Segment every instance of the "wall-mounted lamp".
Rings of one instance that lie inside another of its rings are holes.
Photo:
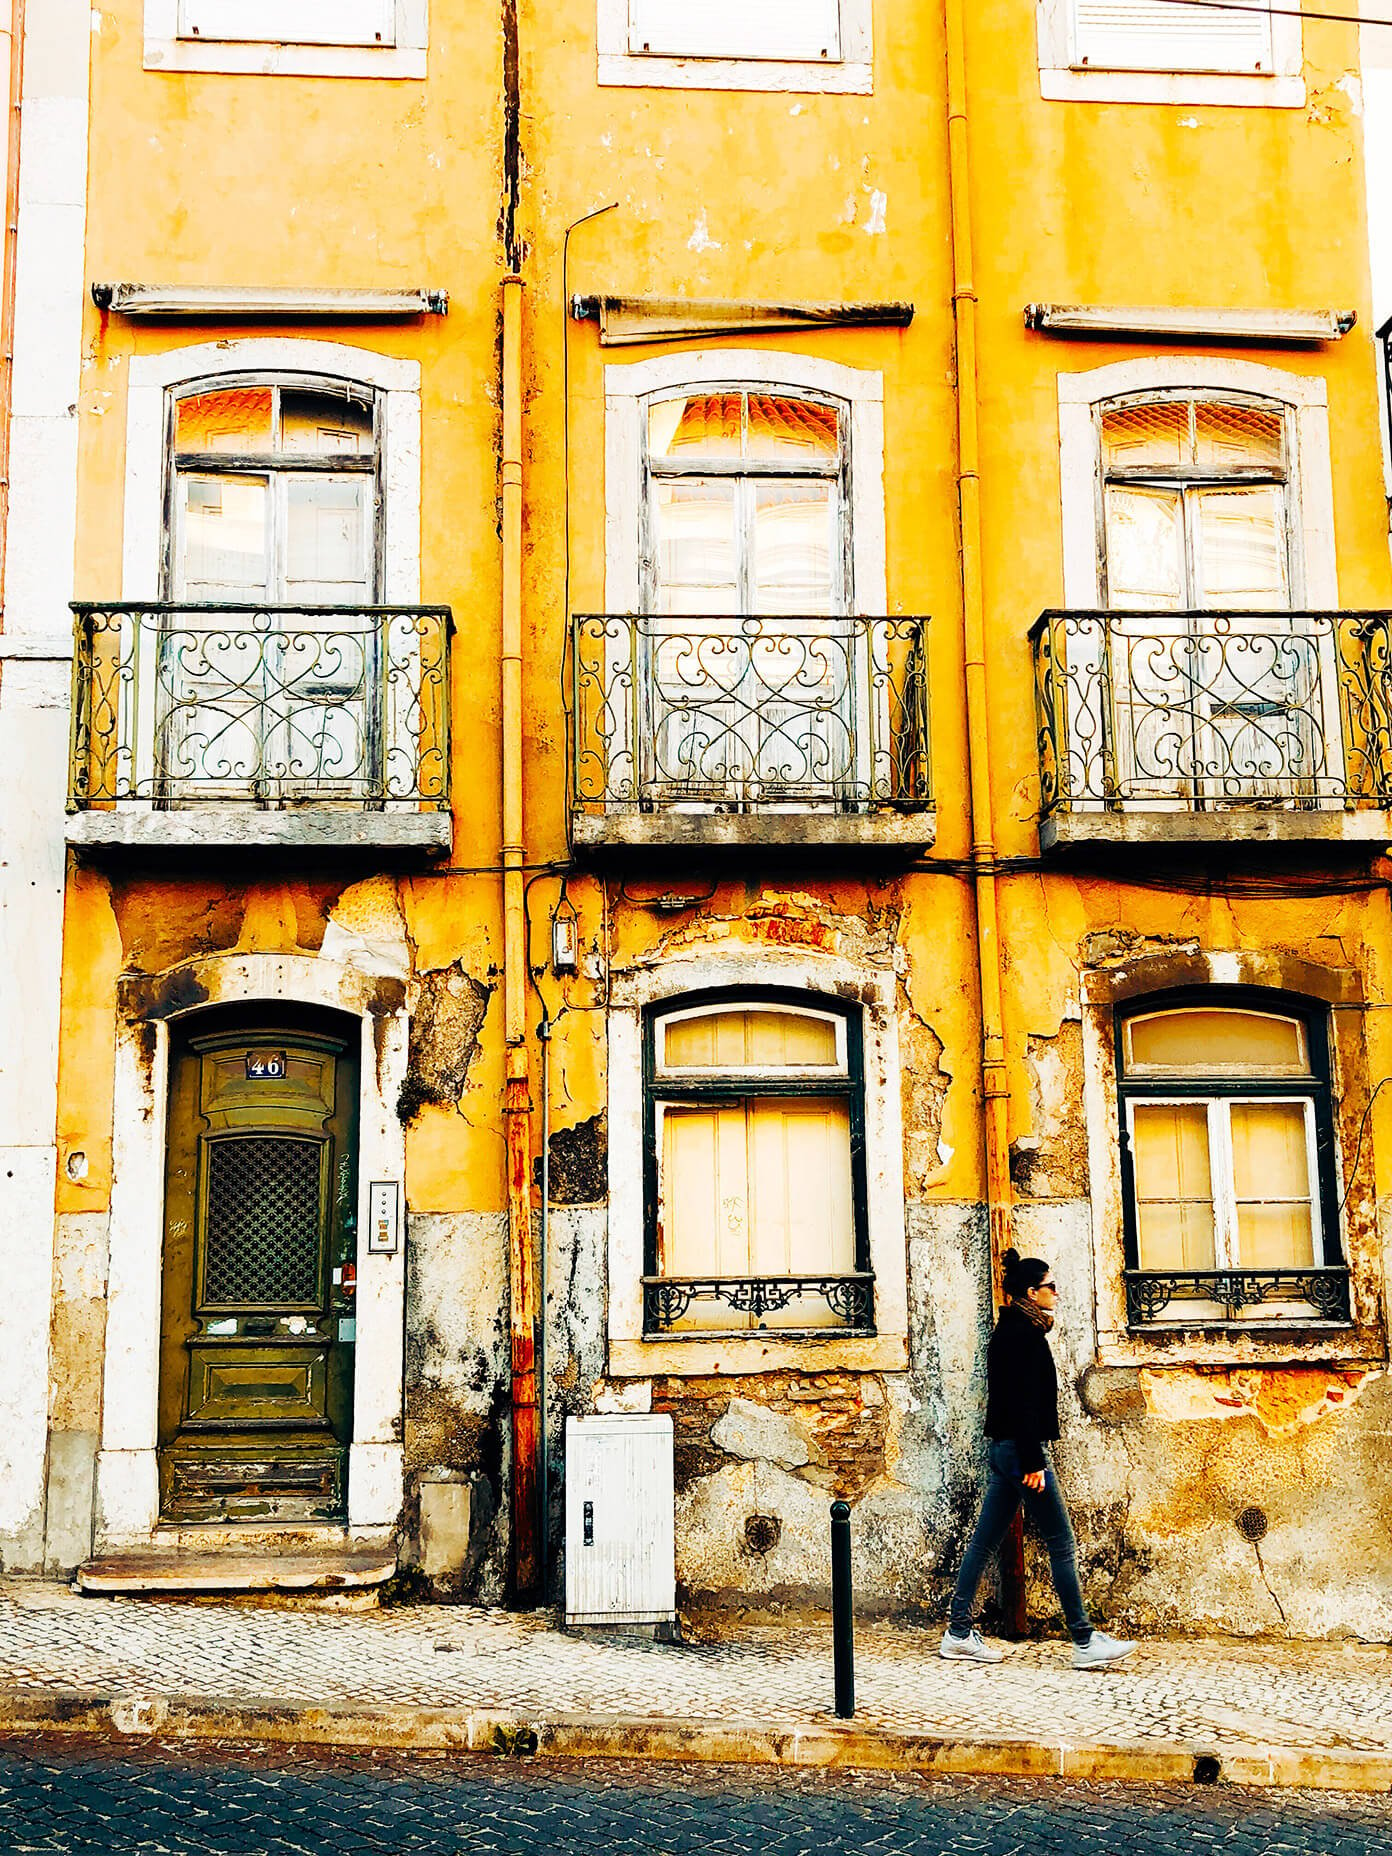
[[[563,879],[559,898],[551,916],[551,963],[554,974],[560,975],[577,973],[579,961],[579,924],[577,914],[568,897],[566,885]]]

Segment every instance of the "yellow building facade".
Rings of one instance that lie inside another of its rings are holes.
[[[682,1602],[799,1607],[825,1597],[827,1502],[851,1501],[862,1603],[892,1614],[941,1607],[977,1495],[986,1341],[1004,1245],[1049,1259],[1059,1280],[1063,1437],[1056,1449],[1090,1599],[1119,1625],[1318,1636],[1392,1628],[1386,1477],[1387,879],[1392,780],[1389,566],[1367,260],[1356,27],[1278,14],[1044,0],[689,8],[658,0],[466,10],[445,0],[296,1],[293,43],[224,0],[114,0],[94,15],[58,7],[89,137],[85,190],[62,224],[83,279],[71,571],[57,546],[40,596],[77,607],[68,788],[42,796],[65,851],[53,1202],[26,1208],[41,1253],[23,1318],[42,1332],[50,1394],[4,1563],[64,1568],[135,1547],[352,1540],[424,1568],[438,1593],[489,1601],[561,1586],[566,1417],[670,1413]],[[1027,1561],[1028,1614],[1046,1624],[1054,1601]]]

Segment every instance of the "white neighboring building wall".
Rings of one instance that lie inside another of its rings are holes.
[[[13,373],[10,412],[10,511],[0,653],[0,1081],[0,1222],[5,1248],[4,1292],[0,1299],[0,1564],[5,1570],[37,1568],[44,1562],[49,1346],[54,1245],[57,1079],[64,874],[64,828],[76,506],[77,404],[80,388],[91,12],[86,0],[30,0],[25,12]]]
[[[1373,328],[1378,330],[1392,315],[1392,27],[1365,23],[1360,32],[1361,54],[1365,175],[1371,279]],[[1382,378],[1382,348],[1379,342],[1377,387],[1383,440],[1384,472],[1387,488],[1392,494],[1392,437],[1389,433],[1386,385]],[[1383,0],[1362,0],[1365,19],[1392,19],[1392,8]]]

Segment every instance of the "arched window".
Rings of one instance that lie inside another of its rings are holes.
[[[851,1011],[815,997],[721,995],[674,1000],[647,1016],[647,1128],[645,1328],[648,1333],[831,1330],[873,1332],[873,1288],[866,1237],[863,1088],[859,1023]]]
[[[370,604],[379,597],[378,505],[379,451],[376,397],[369,388],[309,378],[280,380],[224,377],[180,389],[172,398],[169,455],[167,597],[186,603]]]
[[[1284,407],[1244,396],[1227,399],[1174,393],[1126,400],[1099,410],[1103,485],[1106,604],[1116,610],[1282,609],[1292,605],[1287,416]]]
[[[645,551],[647,609],[658,613],[715,615],[802,614],[829,616],[848,610],[845,410],[832,400],[733,385],[651,396],[646,405],[644,452],[648,545]]]
[[[1128,1310],[1131,1320],[1249,1319],[1274,1312],[1348,1320],[1348,1286],[1338,1238],[1326,1031],[1318,1014],[1288,1001],[1227,994],[1213,999],[1147,1002],[1122,1016],[1118,1028],[1118,1066],[1127,1228]]]

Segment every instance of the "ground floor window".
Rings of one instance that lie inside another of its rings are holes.
[[[724,995],[672,1000],[647,1016],[644,1331],[873,1330],[873,1290],[866,1234],[864,1107],[860,1029],[854,1013],[816,998]]]
[[[1118,1025],[1118,1067],[1127,1248],[1127,1300],[1129,1321],[1239,1318],[1276,1314],[1348,1319],[1348,1282],[1340,1248],[1335,1207],[1327,1029],[1316,1012],[1234,998],[1145,1004],[1128,1012]]]

